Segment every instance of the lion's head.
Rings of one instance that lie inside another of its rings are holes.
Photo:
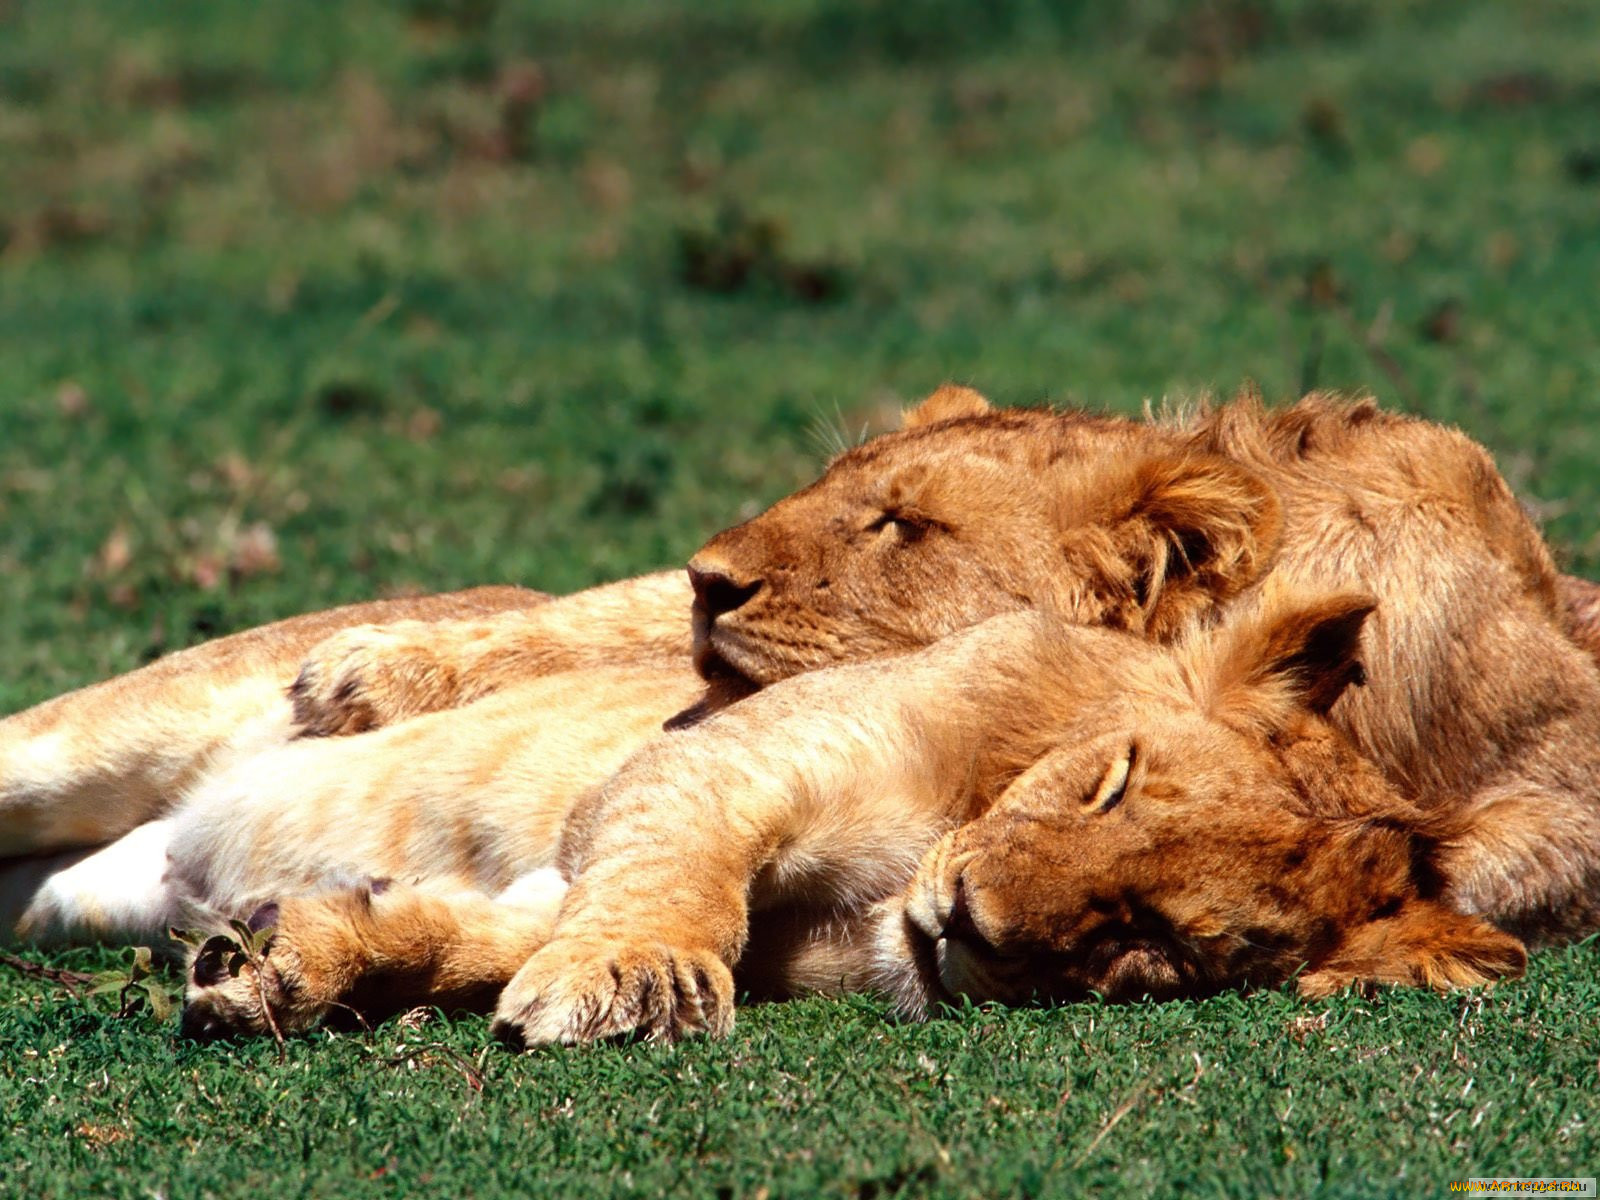
[[[1127,629],[1162,641],[1198,615],[1214,611],[1262,576],[1277,546],[1281,513],[1273,491],[1249,471],[1220,456],[1195,450],[1179,432],[1112,417],[1038,410],[991,411],[982,397],[966,388],[944,387],[908,415],[904,427],[841,454],[818,482],[710,541],[690,562],[698,664],[709,677],[728,672],[760,685],[836,661],[914,648],[999,613],[1026,607],[1046,607],[1074,622]]]
[[[1526,957],[1518,939],[1445,905],[1433,854],[1445,832],[1396,791],[1325,718],[1329,707],[1360,674],[1356,648],[1371,599],[1340,595],[1307,602],[1268,595],[1215,631],[1193,635],[1171,648],[1133,646],[1123,668],[1128,683],[1053,724],[1034,713],[1022,717],[1052,739],[983,815],[943,837],[928,854],[907,892],[891,955],[902,958],[892,987],[911,1011],[951,995],[1005,1001],[1196,996],[1244,985],[1275,985],[1296,976],[1303,994],[1325,994],[1355,980],[1458,987],[1521,971]]]

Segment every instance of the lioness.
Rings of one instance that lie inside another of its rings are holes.
[[[1520,971],[1525,953],[1516,938],[1439,902],[1438,831],[1333,729],[1323,714],[1362,673],[1354,655],[1371,599],[1345,595],[1240,606],[1218,630],[1196,630],[1172,647],[1031,612],[997,617],[910,655],[830,668],[782,681],[693,728],[658,738],[570,808],[542,780],[542,763],[593,738],[591,715],[538,700],[552,722],[531,730],[510,709],[483,711],[465,744],[450,723],[426,716],[377,734],[385,760],[410,764],[375,808],[361,813],[258,802],[262,782],[320,775],[329,742],[300,743],[262,756],[245,779],[216,782],[177,821],[170,874],[194,893],[244,897],[326,869],[330,842],[345,862],[404,866],[413,882],[269,902],[249,923],[276,931],[258,955],[215,937],[197,955],[184,1023],[189,1034],[303,1029],[335,1005],[368,1014],[410,1003],[487,1004],[502,987],[496,1025],[518,1042],[582,1041],[631,1031],[666,1037],[729,1027],[735,978],[768,995],[876,990],[913,1015],[950,996],[1005,1000],[1194,995],[1233,985],[1281,983],[1304,964],[1301,991],[1318,995],[1357,980],[1460,986]],[[674,682],[639,670],[620,672],[610,690],[640,699]]]

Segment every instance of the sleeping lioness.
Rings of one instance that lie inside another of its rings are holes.
[[[841,658],[905,650],[1016,607],[1048,606],[1061,617],[1166,641],[1192,621],[1213,618],[1270,576],[1325,588],[1361,586],[1381,603],[1362,648],[1371,683],[1333,708],[1333,719],[1427,815],[1452,818],[1436,857],[1450,901],[1536,941],[1591,927],[1596,670],[1572,642],[1563,589],[1543,546],[1481,450],[1451,431],[1320,397],[1272,414],[1245,400],[1194,422],[1146,424],[1076,414],[989,412],[975,393],[944,390],[911,416],[908,429],[845,453],[818,484],[712,542],[691,564],[690,585],[659,576],[479,622],[350,630],[315,650],[296,687],[297,715],[314,732],[356,730],[474,699],[554,668],[653,657],[680,664],[689,642],[681,613],[694,589],[696,662],[713,685],[709,707],[762,684]],[[96,691],[56,704],[43,724],[26,713],[0,725],[0,823],[15,850],[109,837],[160,811],[161,790],[136,786],[148,760],[194,768],[163,691],[100,728],[75,717]],[[50,890],[28,915],[32,931],[112,927],[98,896],[80,904],[75,886],[107,875],[101,868]],[[141,802],[94,809],[89,765]],[[327,773],[307,778],[300,793],[314,797],[336,773],[350,787],[338,755],[360,739],[328,742]],[[131,929],[155,914],[132,903],[122,913]],[[409,760],[367,764],[403,779]],[[190,695],[209,684],[202,663]],[[159,721],[160,755],[146,752]]]

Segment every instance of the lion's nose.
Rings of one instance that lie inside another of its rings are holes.
[[[951,906],[945,917],[942,936],[947,939],[961,942],[976,948],[987,947],[990,943],[978,927],[971,910],[968,897],[968,888],[964,873],[956,876],[952,886]]]
[[[711,618],[734,611],[742,606],[761,589],[762,580],[741,581],[720,566],[692,563],[687,568],[697,605]]]

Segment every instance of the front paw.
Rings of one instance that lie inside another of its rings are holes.
[[[200,945],[191,959],[180,1031],[186,1037],[199,1040],[236,1036],[281,1035],[312,1028],[326,1012],[329,1004],[321,1000],[290,935],[279,930],[281,911],[276,903],[259,908],[244,928],[235,923],[234,935],[217,934]]]
[[[435,631],[425,622],[409,621],[386,625],[357,626],[334,634],[313,647],[289,690],[295,721],[308,736],[333,736],[359,733],[392,724],[407,717],[453,706],[457,679],[440,661],[429,642]]]
[[[515,1047],[528,1048],[549,1043],[582,1044],[607,1038],[632,1035],[667,1041],[702,1032],[718,1037],[732,1028],[734,988],[731,971],[716,953],[645,942],[628,945],[570,939],[552,943],[533,955],[502,992],[493,1024],[494,1034]]]

